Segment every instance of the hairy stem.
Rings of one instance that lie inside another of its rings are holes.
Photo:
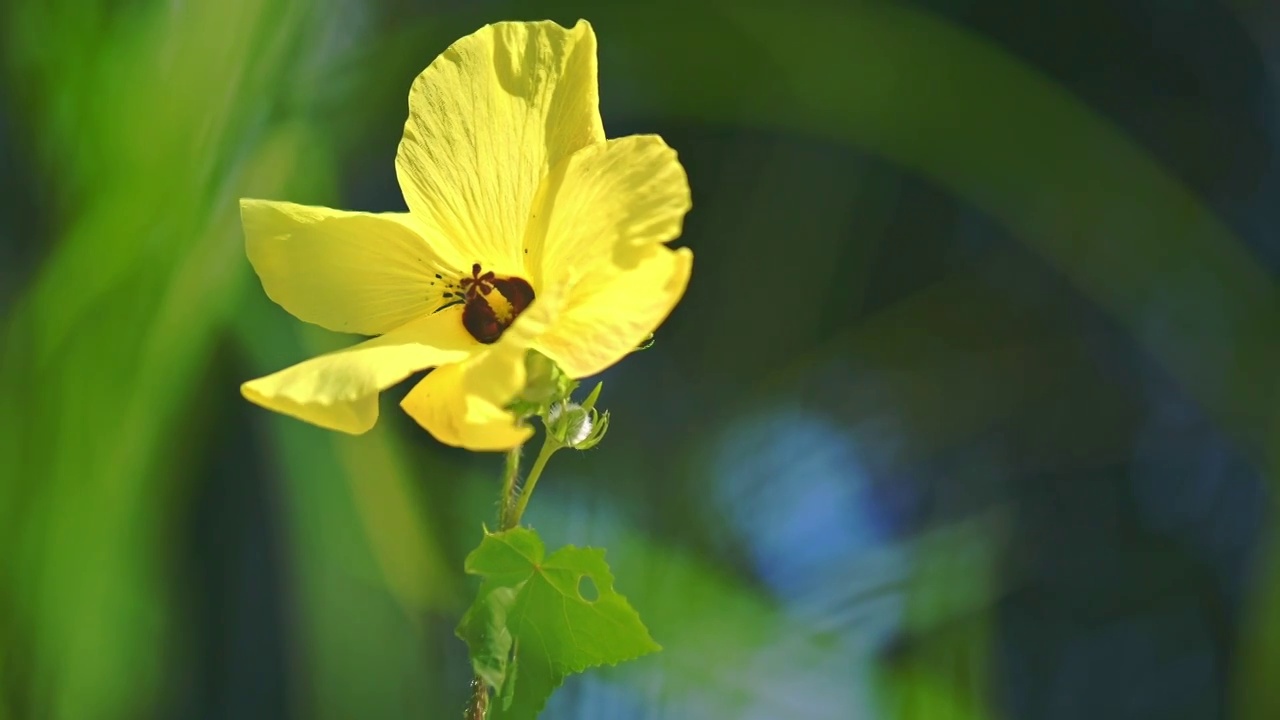
[[[516,527],[519,523],[528,504],[540,476],[548,460],[555,451],[560,449],[561,445],[547,436],[537,457],[511,514],[509,526],[504,526],[504,530]]]
[[[499,503],[498,526],[499,531],[509,530],[518,524],[518,515],[513,521],[512,514],[517,498],[518,491],[517,484],[522,446],[518,446],[507,452],[503,483]]]
[[[485,720],[488,706],[488,692],[483,680],[478,676],[473,678],[471,685],[472,693],[467,706],[464,716],[464,720]]]

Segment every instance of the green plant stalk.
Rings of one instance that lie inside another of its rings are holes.
[[[523,445],[510,449],[506,455],[506,462],[502,487],[499,500],[499,513],[498,522],[499,530],[510,529],[514,524],[510,519],[518,491],[517,484],[521,453]]]
[[[549,436],[547,436],[530,472],[509,519],[509,524],[503,525],[502,530],[509,530],[519,525],[523,515],[538,481],[549,459],[562,445]]]

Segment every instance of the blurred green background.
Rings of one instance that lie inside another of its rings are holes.
[[[682,241],[698,255],[692,286],[654,345],[604,374],[612,432],[599,450],[554,459],[526,518],[552,544],[604,545],[623,591],[666,649],[656,656],[570,680],[547,709],[546,718],[1267,719],[1280,716],[1280,550],[1272,507],[1280,470],[1280,103],[1280,10],[1267,0],[960,0],[836,2],[437,2],[334,0],[8,0],[0,14],[0,720],[176,718],[457,718],[469,681],[465,649],[451,631],[474,588],[461,563],[493,512],[501,459],[439,447],[394,406],[410,384],[385,394],[383,419],[370,435],[350,439],[264,412],[239,398],[238,383],[351,341],[299,323],[267,300],[244,257],[236,200],[244,195],[367,210],[403,210],[392,166],[412,78],[453,40],[498,19],[592,20],[599,36],[602,109],[610,136],[656,131],[681,153],[695,196]]]

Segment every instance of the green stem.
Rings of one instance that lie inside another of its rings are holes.
[[[503,527],[504,531],[518,526],[541,474],[548,460],[555,451],[561,448],[561,445],[547,435],[536,459],[513,511],[508,519],[510,524]]]
[[[518,523],[518,516],[511,522],[511,515],[516,499],[517,492],[516,483],[518,476],[522,446],[517,446],[507,452],[503,483],[499,503],[499,531],[509,530]]]

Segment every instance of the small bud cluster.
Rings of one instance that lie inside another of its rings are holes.
[[[582,405],[572,401],[570,397],[579,384],[565,375],[553,361],[540,353],[530,350],[525,357],[526,386],[507,408],[520,420],[539,416],[543,421],[550,441],[562,448],[566,447],[581,450],[591,449],[600,442],[608,428],[609,412],[598,412],[594,406],[603,386],[599,382]]]

